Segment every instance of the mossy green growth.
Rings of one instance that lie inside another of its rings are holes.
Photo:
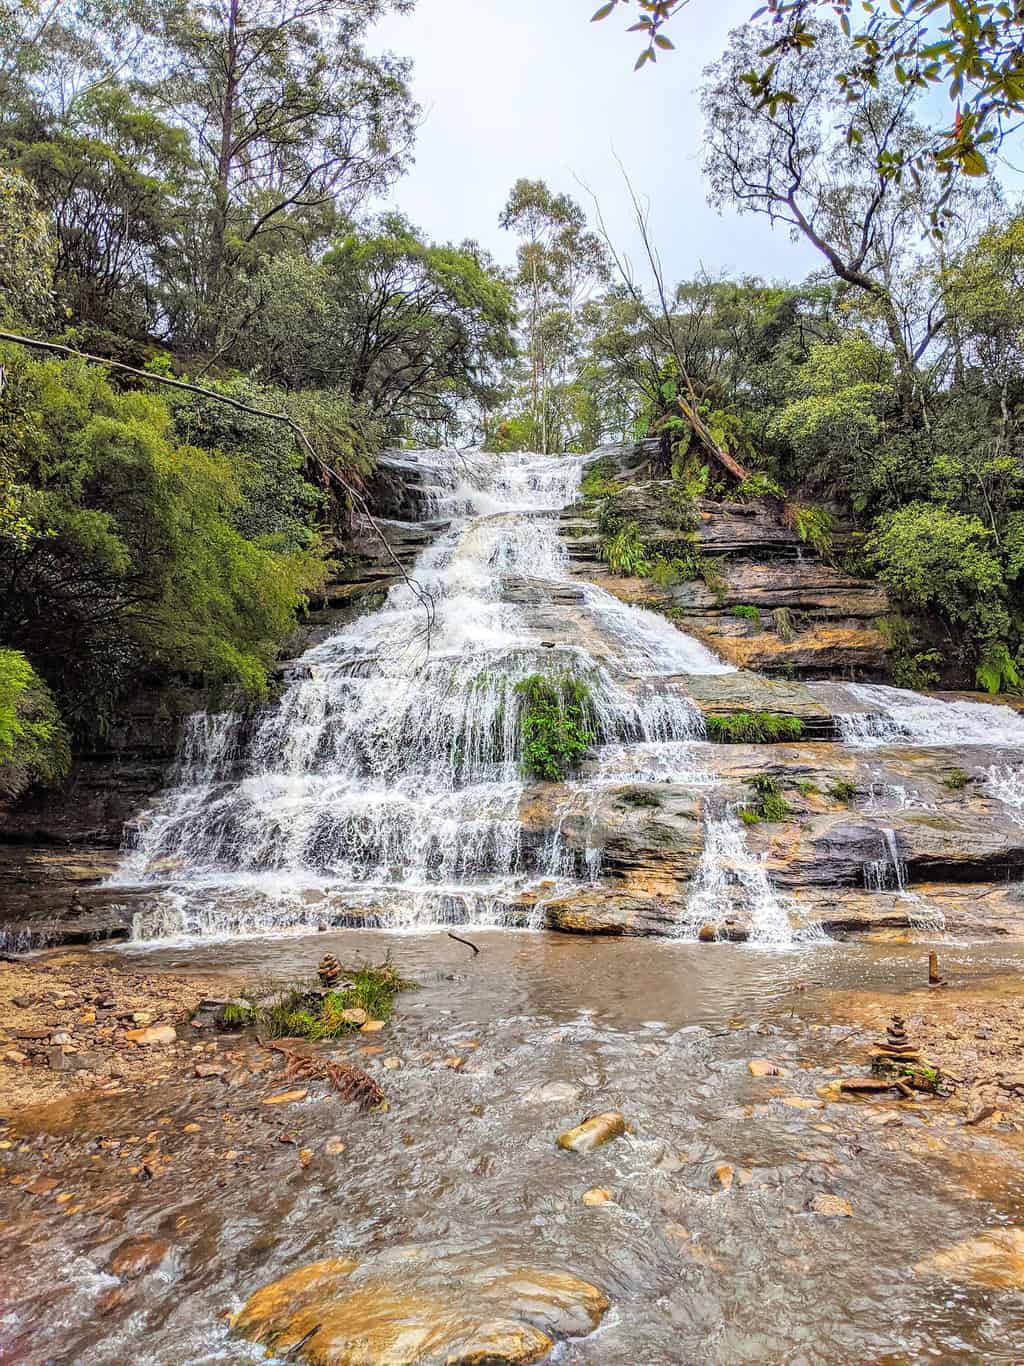
[[[516,690],[522,699],[520,718],[522,742],[522,765],[529,775],[550,781],[562,781],[583,759],[596,737],[592,704],[589,690],[585,683],[569,674],[551,677],[534,673],[517,683]]]
[[[761,625],[761,616],[760,611],[757,607],[750,605],[734,605],[731,610],[732,616],[749,621],[755,625],[759,631]]]
[[[607,457],[603,457],[589,464],[579,486],[583,498],[593,499],[611,496],[620,491],[621,486],[611,481],[614,471],[612,463]]]
[[[801,795],[805,797],[817,794],[821,791],[816,784],[810,780],[798,780],[794,785]]]
[[[759,774],[747,780],[748,785],[752,789],[753,799],[741,808],[741,818],[744,811],[749,814],[744,818],[748,824],[758,821],[775,822],[785,820],[791,813],[792,809],[782,796],[782,785],[780,780],[767,774]],[[749,819],[752,814],[755,820]]]
[[[856,785],[846,780],[840,780],[830,786],[828,790],[828,796],[835,801],[844,804],[849,804],[856,795]]]
[[[943,779],[943,786],[951,791],[959,791],[965,788],[969,780],[969,776],[962,768],[954,767],[949,770]]]
[[[299,983],[278,992],[272,1004],[262,1007],[239,1003],[229,1003],[224,1009],[222,1018],[225,1025],[234,1028],[255,1026],[264,1038],[299,1037],[315,1040],[339,1038],[359,1030],[359,1023],[344,1018],[344,1012],[359,1007],[370,1019],[387,1020],[390,1016],[394,997],[401,991],[413,989],[416,984],[404,979],[387,958],[384,963],[343,969],[344,989],[324,991],[312,982]],[[243,994],[243,999],[267,994],[274,987],[262,983]]]
[[[651,565],[636,522],[631,522],[617,530],[602,543],[601,550],[602,557],[615,574],[627,576],[646,576],[650,571]]]
[[[736,713],[727,715],[710,714],[705,717],[705,721],[708,738],[719,743],[769,743],[799,739],[803,730],[802,722],[797,718],[777,715],[770,713]]]

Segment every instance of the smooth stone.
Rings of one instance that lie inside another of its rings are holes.
[[[570,1083],[563,1081],[554,1081],[534,1087],[523,1095],[523,1100],[528,1103],[535,1104],[570,1104],[575,1102],[581,1094],[580,1088]]]
[[[529,1366],[549,1356],[555,1345],[551,1334],[579,1336],[596,1328],[609,1303],[598,1289],[566,1273],[534,1271],[486,1271],[460,1278],[459,1297],[466,1296],[466,1309],[446,1295],[395,1282],[396,1269],[404,1282],[407,1274],[393,1264],[379,1267],[338,1258],[302,1267],[252,1295],[233,1322],[234,1331],[275,1352],[321,1366],[410,1366],[435,1362],[453,1366]],[[418,1249],[409,1249],[408,1265],[423,1261]]]
[[[558,1147],[571,1152],[586,1154],[626,1132],[623,1114],[614,1110],[590,1117],[579,1125],[559,1135],[556,1141]]]
[[[145,1046],[163,1046],[175,1043],[177,1039],[176,1030],[171,1026],[150,1026],[126,1031],[127,1038],[138,1045]]]

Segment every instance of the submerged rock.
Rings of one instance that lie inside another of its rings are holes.
[[[531,1104],[572,1104],[579,1098],[580,1088],[570,1083],[562,1081],[556,1081],[532,1087],[523,1097],[524,1101]]]
[[[485,1271],[460,1279],[459,1305],[448,1294],[407,1282],[408,1271],[336,1258],[303,1267],[253,1294],[233,1322],[234,1331],[276,1352],[320,1366],[441,1366],[528,1366],[550,1355],[558,1336],[581,1335],[594,1330],[609,1304],[599,1289],[566,1273],[531,1270]],[[412,1270],[420,1259],[410,1258]]]
[[[934,1253],[914,1266],[914,1274],[940,1277],[957,1282],[997,1289],[1024,1290],[1024,1228],[1010,1227],[989,1230]]]
[[[568,1151],[585,1154],[621,1135],[625,1132],[625,1121],[621,1112],[613,1111],[593,1116],[585,1120],[579,1125],[561,1134],[556,1141],[558,1147]]]

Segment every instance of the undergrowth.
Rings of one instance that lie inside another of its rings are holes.
[[[516,690],[522,699],[520,718],[522,742],[522,764],[528,774],[549,781],[562,781],[582,760],[596,737],[590,692],[586,684],[569,674],[552,677],[534,673],[517,683]]]
[[[772,823],[785,820],[793,811],[782,795],[782,786],[779,780],[767,774],[760,774],[746,780],[752,791],[751,799],[738,808],[738,814],[745,824],[749,825],[764,822]]]
[[[263,1038],[300,1037],[315,1040],[339,1038],[359,1030],[361,1021],[344,1019],[344,1012],[360,1008],[370,1019],[387,1020],[390,1016],[394,997],[401,991],[415,988],[416,984],[403,978],[388,958],[383,964],[359,966],[343,970],[343,987],[324,992],[315,982],[296,983],[282,990],[271,984],[255,984],[242,993],[241,1001],[225,1005],[222,1018],[225,1025],[234,1028],[254,1026]],[[259,1004],[260,996],[273,995],[268,1005]]]
[[[730,714],[710,714],[705,717],[708,738],[719,743],[767,743],[799,739],[803,730],[802,722],[796,717],[779,716],[771,713],[741,713]]]

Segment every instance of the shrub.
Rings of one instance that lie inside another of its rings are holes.
[[[230,1027],[254,1026],[266,1038],[301,1037],[317,1040],[339,1038],[359,1030],[359,1023],[344,1018],[344,1011],[360,1007],[370,1018],[384,1020],[390,1017],[394,997],[401,991],[415,988],[416,983],[404,980],[388,959],[380,965],[363,965],[343,971],[346,981],[345,989],[322,991],[316,983],[302,983],[276,994],[271,1004],[264,1006],[230,1003],[224,1008],[223,1021]],[[242,993],[243,998],[259,998],[262,988],[258,984]]]
[[[965,788],[969,780],[969,776],[962,768],[954,767],[949,770],[943,779],[943,786],[952,791],[959,791]]]
[[[797,717],[781,716],[770,713],[736,713],[732,714],[710,714],[705,717],[708,738],[720,743],[768,743],[800,739],[803,729],[802,723]]]
[[[794,529],[801,541],[810,545],[816,553],[822,556],[829,556],[832,547],[833,527],[831,515],[821,507],[792,503],[787,505],[785,513],[785,522]]]
[[[583,682],[567,674],[552,678],[539,674],[533,674],[517,683],[516,690],[521,697],[520,728],[522,739],[522,764],[528,774],[549,781],[563,781],[569,772],[578,767],[596,737],[593,724],[593,712],[589,690]]]
[[[840,780],[830,786],[828,792],[829,797],[842,804],[849,804],[856,795],[856,788],[854,784],[845,780]]]
[[[759,632],[761,628],[761,615],[759,609],[753,606],[747,605],[735,605],[731,610],[733,616],[746,620],[754,624]]]
[[[580,490],[582,497],[589,499],[594,499],[608,497],[620,491],[621,486],[612,481],[614,471],[612,463],[607,457],[601,457],[588,465],[581,481]]]
[[[23,654],[0,647],[0,795],[16,796],[33,781],[56,782],[65,775],[69,763],[68,737],[51,694],[34,672]]]
[[[733,497],[736,501],[745,502],[768,497],[772,497],[784,501],[786,496],[785,492],[778,483],[763,471],[754,471],[734,490]]]
[[[740,817],[748,824],[764,821],[772,823],[784,820],[791,814],[792,809],[782,795],[782,786],[779,780],[767,774],[759,774],[747,780],[754,794],[753,799],[739,808]]]
[[[632,522],[618,530],[604,542],[601,548],[602,557],[614,573],[627,576],[644,576],[650,571],[651,566],[636,523]]]

